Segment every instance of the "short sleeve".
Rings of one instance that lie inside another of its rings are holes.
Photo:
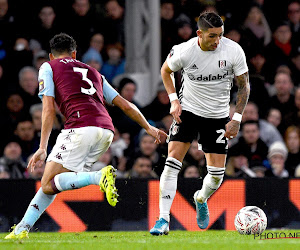
[[[113,99],[120,94],[107,82],[107,81],[103,75],[102,74],[103,84],[103,95],[106,101],[110,104],[112,104]]]
[[[174,73],[182,68],[181,55],[180,57],[181,51],[181,45],[176,45],[175,44],[168,55],[166,60],[169,67]]]
[[[53,79],[53,72],[51,67],[49,63],[46,62],[42,64],[39,71],[38,82],[39,80],[39,91],[38,96],[42,101],[43,95],[55,97],[55,87]]]
[[[238,76],[239,76],[247,72],[248,72],[248,68],[246,60],[246,57],[244,52],[240,45],[237,45],[234,61],[233,70],[235,75]]]

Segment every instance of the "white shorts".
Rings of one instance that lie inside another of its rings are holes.
[[[90,126],[92,127],[86,127],[71,129],[63,129],[57,138],[56,143],[53,148],[47,159],[47,162],[52,161],[56,162],[63,165],[63,167],[72,171],[77,172],[90,171],[92,166],[109,147],[111,145],[114,135],[111,130]]]

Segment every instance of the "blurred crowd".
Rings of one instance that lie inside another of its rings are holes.
[[[124,98],[138,106],[151,124],[168,132],[173,120],[169,113],[170,107],[169,98],[161,82],[155,98],[148,106],[142,107],[134,100],[138,84],[132,79],[123,76],[126,64],[124,24],[125,8],[125,1],[113,0],[18,1],[0,0],[0,139],[0,179],[20,179],[25,178],[40,179],[44,170],[44,166],[31,172],[26,169],[27,163],[32,155],[39,147],[42,107],[41,100],[37,97],[38,87],[38,70],[41,64],[48,61],[49,41],[56,33],[65,32],[73,36],[78,43],[78,59],[97,69],[119,92]],[[195,36],[197,18],[202,11],[215,10],[225,21],[225,36],[239,43],[245,51],[249,67],[251,91],[249,103],[246,107],[238,137],[229,141],[226,175],[230,177],[274,177],[285,178],[300,177],[300,1],[245,0],[242,7],[240,1],[234,0],[161,0],[161,53],[163,62],[173,45],[186,41]],[[167,153],[167,143],[155,144],[154,139],[126,116],[116,107],[107,105],[107,108],[113,120],[116,130],[114,139],[110,148],[93,166],[94,172],[111,163],[116,167],[119,178],[159,178],[162,172]],[[198,142],[194,140],[183,162],[183,168],[180,174],[181,178],[200,178],[206,175],[206,164],[204,153],[198,150]],[[55,143],[56,138],[64,124],[64,118],[58,110],[49,143],[48,154]],[[234,113],[237,88],[233,86],[231,94],[230,114]],[[181,73],[177,72],[174,77],[177,90],[181,87]],[[121,79],[116,86],[114,79]]]

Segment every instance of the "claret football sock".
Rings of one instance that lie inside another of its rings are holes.
[[[176,159],[172,157],[168,157],[166,160],[164,170],[161,176],[160,181],[160,195],[159,199],[160,217],[158,218],[162,218],[165,219],[168,223],[170,220],[170,212],[171,206],[175,196],[177,188],[177,184],[178,174],[181,168],[182,164],[181,162]]]
[[[81,188],[92,184],[99,185],[100,180],[101,176],[101,171],[96,171],[98,172],[81,172],[77,173],[73,172],[67,172],[56,175],[52,180],[51,183],[53,190],[58,192],[75,189]]]
[[[198,194],[197,199],[197,201],[201,203],[205,203],[210,196],[219,188],[223,180],[224,175],[225,171],[225,168],[214,167],[212,166],[207,166],[208,173],[205,177],[203,181],[203,185],[202,188]]]
[[[16,226],[15,233],[18,234],[24,230],[29,231],[34,224],[45,210],[53,201],[55,199],[56,195],[49,195],[45,194],[42,190],[42,188],[40,188],[30,203],[26,212],[23,218],[20,223]]]

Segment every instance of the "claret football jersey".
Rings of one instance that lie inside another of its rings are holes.
[[[216,51],[203,51],[199,45],[197,36],[186,42],[174,46],[167,57],[167,63],[170,69],[174,72],[182,69],[182,86],[179,93],[179,97],[183,110],[189,111],[199,116],[207,118],[224,118],[229,116],[229,110],[230,92],[232,85],[234,75],[238,76],[246,73],[248,69],[244,52],[240,46],[235,42],[229,39],[222,37]]]
[[[111,103],[118,94],[109,84],[101,74],[95,69],[75,59],[69,58],[62,58],[43,63],[39,71],[39,96],[42,100],[43,95],[54,97],[57,104],[61,112],[66,118],[65,129],[92,126],[96,126],[114,131],[114,127],[110,116],[105,108],[104,97],[108,103]]]

